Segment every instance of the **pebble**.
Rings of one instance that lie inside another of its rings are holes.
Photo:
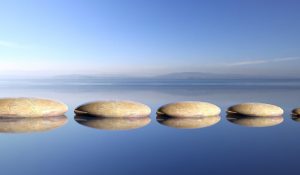
[[[244,115],[248,116],[265,117],[278,116],[282,116],[284,112],[283,109],[277,106],[271,104],[261,103],[241,103],[243,104],[238,104],[228,108],[228,113],[235,113]]]
[[[43,117],[60,116],[64,114],[68,109],[68,107],[64,104],[63,103],[47,99],[31,98],[3,98],[1,99],[0,100],[0,116],[3,117]]]
[[[220,114],[221,110],[219,107],[213,104],[205,102],[193,101],[182,101],[184,102],[179,102],[167,104],[159,108],[157,112],[157,115],[165,115],[171,117],[200,117],[217,116]]]
[[[151,111],[151,109],[146,105],[141,103],[130,101],[98,101],[96,102],[91,102],[80,106],[75,109],[75,114],[81,114],[94,116],[101,117],[145,117],[150,115]]]

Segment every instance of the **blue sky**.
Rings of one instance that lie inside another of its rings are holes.
[[[296,0],[208,0],[204,1],[180,0],[87,0],[76,0],[72,1],[62,0],[0,0],[0,74],[64,74],[120,74],[143,75],[161,74],[171,72],[191,71],[264,75],[284,75],[289,76],[300,74],[299,66],[300,62],[300,1]]]

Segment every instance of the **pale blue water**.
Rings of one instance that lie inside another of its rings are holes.
[[[16,83],[2,82],[0,86],[0,97],[18,97],[22,96],[41,97],[55,99],[65,102],[71,108],[66,115],[68,119],[68,123],[62,127],[46,132],[19,134],[0,133],[1,147],[0,169],[1,174],[47,174],[51,175],[70,174],[195,174],[300,174],[298,166],[300,142],[298,135],[300,131],[300,124],[290,118],[290,111],[294,108],[300,106],[300,82],[274,82],[266,83],[262,82],[256,83],[239,82],[216,83],[212,82],[208,83],[202,82],[192,85],[182,84],[151,84],[117,85],[77,84],[65,84],[55,85],[50,82],[45,84],[25,83]],[[78,105],[89,101],[122,99],[138,101],[147,104],[152,108],[151,123],[143,128],[125,131],[111,131],[94,129],[78,124],[74,119],[73,109]],[[223,112],[219,123],[210,127],[199,129],[176,129],[159,124],[155,118],[155,111],[160,105],[181,100],[197,100],[211,102],[221,107]],[[251,128],[233,124],[226,120],[225,109],[231,105],[238,103],[256,101],[270,103],[278,105],[285,109],[284,122],[276,126],[261,128]]]

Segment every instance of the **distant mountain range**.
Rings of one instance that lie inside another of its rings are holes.
[[[192,80],[199,79],[233,79],[244,78],[246,77],[251,78],[248,76],[239,75],[231,74],[215,74],[211,73],[193,72],[180,72],[176,73],[171,73],[163,75],[161,75],[153,77],[153,78],[160,79],[173,79],[184,80],[188,79]]]
[[[251,79],[259,79],[257,80],[266,79],[300,79],[300,77],[278,77],[261,75],[261,76],[242,75],[236,74],[221,74],[213,73],[193,72],[175,72],[177,73],[172,73],[160,75],[152,76],[140,76],[118,75],[111,75],[107,74],[101,75],[94,75],[72,74],[68,75],[50,76],[33,76],[29,77],[25,76],[0,76],[0,80],[8,80],[12,79],[21,80],[31,79],[40,80],[55,80],[64,81],[62,80],[71,81],[124,81],[122,82],[129,81],[182,81],[186,81],[209,80],[224,80],[229,79],[227,80],[240,79],[244,80]]]
[[[244,75],[234,74],[216,74],[212,73],[194,72],[175,72],[177,73],[172,73],[154,76],[135,76],[115,75],[70,75],[56,76],[51,78],[58,79],[90,79],[107,80],[111,79],[112,80],[124,79],[130,80],[128,79],[135,80],[199,80],[220,79],[300,79],[300,77],[298,78],[284,77],[264,76],[265,75],[259,76]]]

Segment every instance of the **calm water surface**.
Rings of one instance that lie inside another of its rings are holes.
[[[55,99],[65,102],[69,107],[69,111],[66,115],[69,121],[64,126],[50,131],[17,134],[7,133],[0,133],[1,144],[0,155],[0,162],[1,174],[47,174],[51,175],[68,174],[172,174],[265,174],[299,174],[298,162],[300,158],[298,151],[300,147],[300,123],[291,119],[290,112],[293,108],[300,106],[300,84],[279,83],[263,84],[213,84],[175,85],[109,85],[85,84],[81,85],[75,84],[56,85],[10,84],[4,82],[0,84],[0,97],[12,97],[29,96]],[[124,99],[138,101],[149,105],[152,109],[151,122],[146,126],[138,129],[123,131],[117,131],[101,130],[78,124],[74,119],[73,109],[78,105],[86,102],[98,100],[112,100]],[[155,111],[159,106],[167,103],[182,100],[200,100],[214,103],[222,108],[221,121],[212,126],[198,129],[178,129],[159,124],[156,120]],[[231,105],[238,103],[256,101],[277,104],[286,110],[284,121],[278,125],[270,127],[254,128],[242,126],[229,122],[224,111]]]

